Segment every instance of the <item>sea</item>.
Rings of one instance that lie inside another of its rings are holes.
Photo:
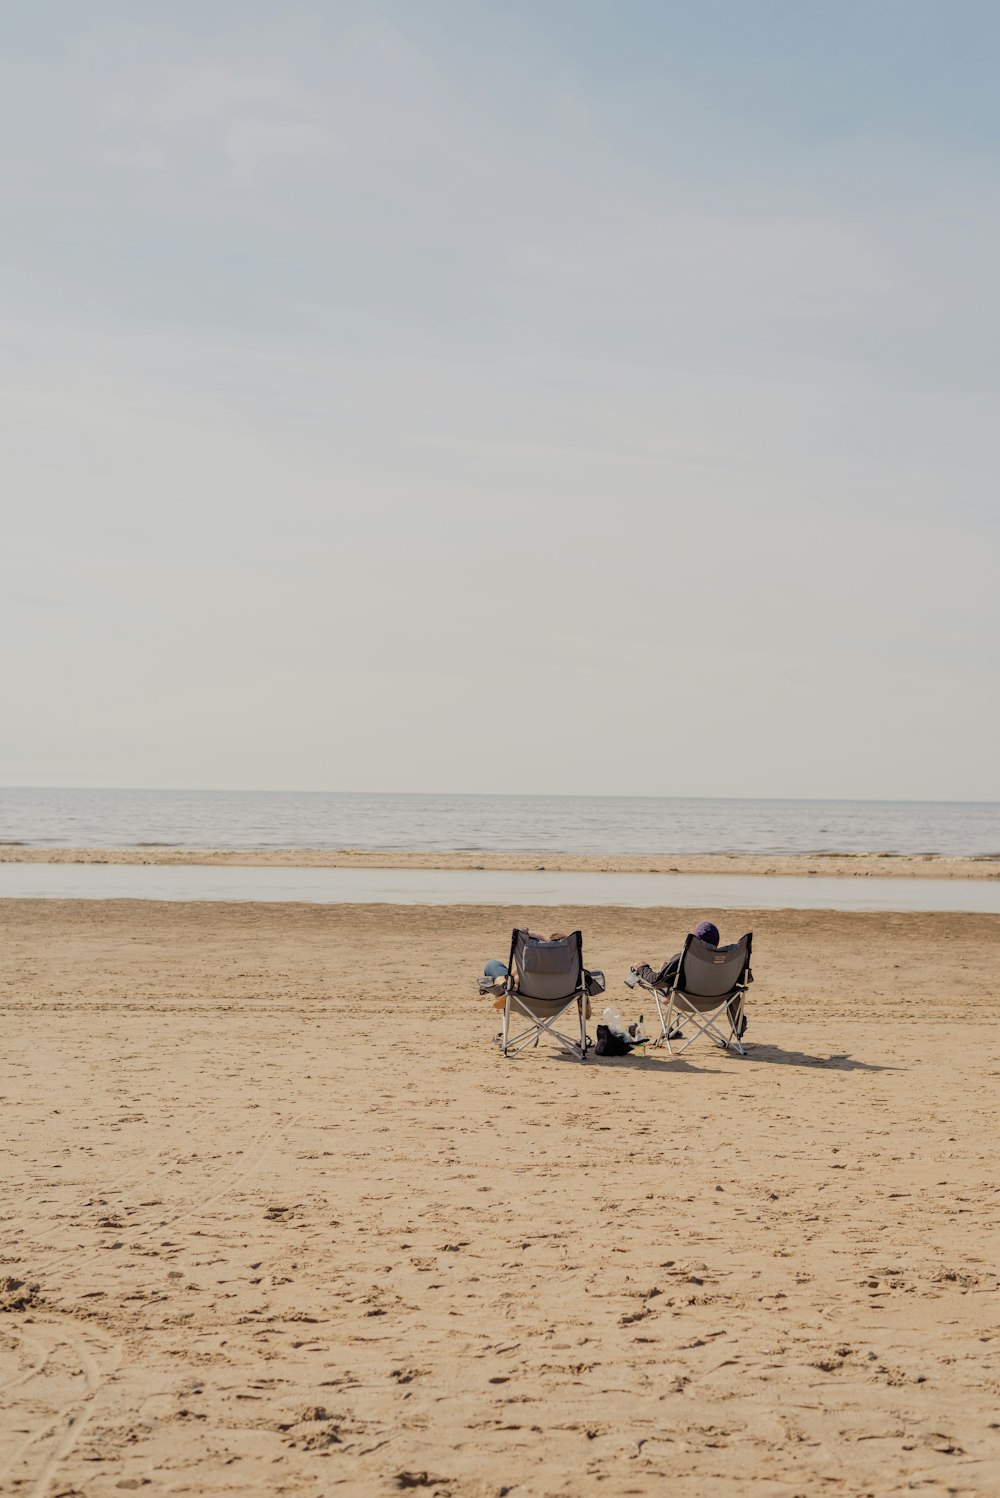
[[[291,848],[621,854],[743,853],[748,854],[929,854],[1000,859],[1000,802],[877,801],[652,797],[475,795],[260,791],[0,788],[0,845],[32,847],[275,849]]]

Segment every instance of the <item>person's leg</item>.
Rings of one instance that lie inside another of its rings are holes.
[[[505,963],[497,959],[492,959],[485,964],[483,975],[479,981],[479,990],[481,994],[502,994],[505,989],[509,970]],[[494,1007],[503,1007],[502,997]]]

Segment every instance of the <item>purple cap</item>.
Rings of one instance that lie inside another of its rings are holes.
[[[694,929],[693,935],[699,938],[707,944],[714,947],[719,946],[720,935],[718,929],[712,922],[706,920],[699,923]]]

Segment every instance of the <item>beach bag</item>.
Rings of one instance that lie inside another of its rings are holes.
[[[624,1036],[614,1032],[607,1025],[597,1024],[597,1042],[595,1048],[595,1055],[621,1056],[631,1054],[634,1044]]]

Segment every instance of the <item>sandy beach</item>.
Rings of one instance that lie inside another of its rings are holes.
[[[724,936],[754,927],[756,953],[746,1060],[700,1046],[672,1062],[663,1053],[581,1065],[543,1048],[506,1062],[490,1043],[497,1019],[474,985],[482,958],[502,954],[518,910],[8,901],[1,903],[5,1192],[0,1249],[0,1490],[43,1498],[98,1498],[128,1490],[179,1493],[610,1494],[995,1494],[1000,1488],[995,1099],[999,1065],[1000,917],[763,912],[723,918]],[[686,912],[552,910],[555,927],[584,922],[587,961],[608,971],[610,997],[636,1009],[620,978],[635,957],[667,955],[691,919]]]
[[[1000,856],[951,857],[933,854],[903,855],[886,853],[769,855],[728,853],[639,855],[625,854],[580,854],[560,852],[521,852],[396,850],[289,848],[263,849],[198,849],[162,847],[76,848],[45,848],[0,844],[0,863],[333,868],[533,871],[615,873],[661,873],[801,876],[960,879],[1000,879]]]

